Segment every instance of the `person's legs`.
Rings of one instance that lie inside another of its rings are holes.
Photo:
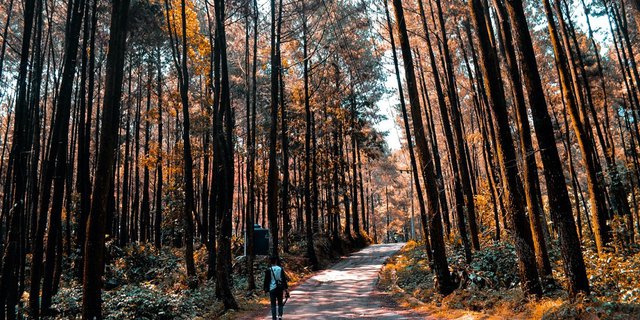
[[[269,290],[271,308],[272,318],[273,320],[277,320],[276,311],[276,307],[277,291],[279,290],[275,289],[270,291]],[[281,302],[281,298],[279,301]]]
[[[275,291],[279,291],[277,293],[278,314],[278,316],[281,317],[283,316],[283,306],[284,308],[283,301],[283,293],[284,293],[282,289],[278,289]]]

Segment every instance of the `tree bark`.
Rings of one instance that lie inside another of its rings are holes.
[[[587,177],[587,183],[589,191],[589,197],[591,205],[592,222],[596,246],[599,254],[602,254],[604,249],[609,240],[609,233],[606,222],[607,218],[606,209],[599,198],[602,197],[603,192],[597,177],[596,166],[594,162],[592,142],[585,129],[581,120],[571,83],[572,81],[567,65],[567,58],[561,46],[551,7],[549,0],[543,0],[546,15],[548,22],[548,28],[555,55],[556,64],[558,69],[563,94],[571,119],[573,129],[583,156],[583,160]]]
[[[304,92],[305,126],[305,165],[304,180],[305,228],[307,244],[306,255],[314,269],[318,269],[318,262],[314,248],[313,235],[314,229],[312,219],[312,206],[311,183],[311,169],[312,163],[311,155],[312,115],[310,103],[309,89],[308,42],[306,10],[303,3],[302,15],[303,49],[303,70]]]
[[[405,68],[405,78],[407,82],[409,97],[409,102],[412,118],[418,154],[422,168],[423,178],[426,181],[434,181],[435,175],[430,152],[428,149],[428,144],[424,132],[421,109],[414,70],[413,59],[411,55],[411,49],[401,0],[393,0],[393,5],[395,13],[397,28],[399,35],[400,46]],[[434,185],[430,184],[425,185],[427,196],[427,205],[431,214],[429,221],[433,254],[433,269],[437,279],[437,285],[438,291],[442,294],[447,295],[452,292],[455,288],[449,272],[442,229],[441,214],[438,201],[438,190]]]
[[[157,47],[156,52],[157,82],[157,97],[158,119],[158,125],[157,129],[158,133],[158,145],[156,169],[157,178],[156,181],[154,223],[154,243],[157,248],[161,248],[162,244],[162,207],[163,185],[163,122],[162,118],[163,112],[162,98],[163,100],[162,79],[162,73],[160,49]]]
[[[151,106],[151,98],[152,78],[153,76],[151,66],[150,64],[149,66],[146,89],[147,93],[146,99],[145,118],[145,126],[144,132],[145,140],[143,148],[145,159],[143,171],[142,197],[140,213],[140,239],[143,244],[151,240],[150,224],[151,220],[150,215],[150,195],[149,191],[150,185],[150,170],[146,160],[149,156],[150,146],[149,148],[150,130],[150,125],[149,118]]]
[[[392,53],[394,64],[394,68],[396,75],[396,81],[398,88],[398,92],[404,127],[410,159],[412,178],[414,180],[416,193],[417,195],[421,221],[423,229],[426,248],[430,258],[431,259],[433,253],[429,242],[429,232],[427,216],[424,197],[419,177],[420,174],[418,170],[410,127],[408,115],[405,102],[397,56],[394,35],[387,3],[385,0],[385,11],[391,46]]]
[[[276,0],[271,0],[271,41],[270,58],[271,72],[270,70],[271,90],[269,136],[269,150],[267,186],[268,198],[268,211],[269,231],[270,239],[269,243],[271,256],[279,256],[278,246],[279,242],[278,209],[278,183],[277,152],[277,137],[279,93],[279,75],[280,69],[279,58],[277,54],[279,45],[276,34],[277,26],[280,22],[276,17]]]
[[[232,283],[230,278],[231,254],[232,210],[234,182],[234,168],[233,131],[234,125],[231,103],[229,76],[227,62],[225,19],[225,0],[215,0],[216,34],[216,49],[214,53],[218,58],[214,60],[219,61],[220,71],[219,107],[214,106],[214,128],[217,132],[214,141],[215,145],[213,162],[214,170],[214,181],[217,185],[216,214],[219,231],[217,235],[216,276],[216,296],[223,301],[225,310],[237,309],[238,305],[231,290]]]
[[[108,193],[113,183],[113,167],[118,139],[118,132],[120,113],[120,99],[122,91],[122,85],[127,28],[123,27],[127,25],[129,9],[129,0],[114,0],[112,4],[111,29],[107,59],[105,89],[102,112],[102,118],[100,138],[100,147],[98,153],[98,160],[92,198],[91,210],[87,224],[87,238],[85,247],[82,319],[102,319],[101,300],[102,278],[104,267],[104,238],[107,221],[107,204],[109,197]]]
[[[40,192],[39,215],[35,243],[31,277],[30,304],[31,311],[36,318],[40,316],[40,307],[38,299],[40,290],[41,265],[43,240],[46,229],[47,230],[46,255],[46,261],[44,271],[44,281],[42,289],[42,309],[47,310],[51,304],[53,276],[54,272],[58,229],[61,228],[61,217],[65,185],[65,178],[67,170],[67,154],[72,95],[80,32],[83,18],[85,2],[77,0],[69,5],[71,19],[65,39],[64,67],[56,104],[55,116],[52,120],[52,129],[49,148],[46,161],[43,165],[43,171]],[[49,224],[47,228],[47,212],[49,217]],[[51,192],[53,184],[53,195]],[[50,209],[50,200],[52,200]]]
[[[20,223],[25,213],[25,195],[27,183],[28,161],[28,152],[31,146],[28,140],[29,112],[27,96],[28,69],[30,53],[31,36],[33,29],[35,0],[25,0],[23,7],[23,28],[17,82],[17,95],[14,114],[13,138],[6,178],[6,195],[3,201],[2,216],[6,218],[8,229],[2,264],[0,283],[0,317],[15,318],[15,307],[18,302],[18,271],[20,267],[19,246],[21,239]]]
[[[535,256],[532,237],[525,211],[525,206],[523,202],[523,188],[518,176],[518,170],[516,164],[516,156],[509,123],[503,86],[500,76],[498,60],[492,47],[487,29],[487,22],[483,13],[484,7],[480,0],[469,0],[468,5],[476,31],[480,48],[480,64],[490,105],[496,119],[498,139],[497,150],[506,193],[505,203],[510,215],[511,228],[514,233],[514,240],[522,288],[525,294],[541,295],[542,291],[535,263]]]
[[[450,124],[451,124],[446,105],[444,93],[441,82],[440,77],[432,47],[428,29],[422,0],[419,0],[418,3],[422,26],[428,50],[431,69],[433,75],[440,114],[441,114],[446,143],[453,172],[453,181],[454,185],[453,192],[455,201],[456,219],[458,229],[465,252],[465,257],[468,262],[472,261],[471,250],[471,246],[469,242],[466,225],[464,212],[465,200],[462,187],[461,175],[457,174],[460,170],[458,162],[458,153],[463,151],[457,150],[452,130]]]
[[[454,68],[448,44],[444,18],[442,7],[439,1],[434,1],[436,6],[437,11],[444,63],[444,71],[448,82],[447,90],[450,108],[451,121],[453,125],[456,153],[459,171],[453,173],[460,176],[460,180],[464,197],[464,210],[469,227],[469,231],[471,238],[471,242],[475,250],[479,250],[480,248],[475,210],[474,198],[470,176],[470,162],[467,158],[468,154],[464,139],[463,122],[460,112],[460,106],[457,95],[455,74],[453,70]]]
[[[507,73],[515,99],[516,121],[518,128],[520,147],[523,154],[523,171],[524,193],[529,214],[529,220],[533,237],[537,264],[542,276],[547,280],[551,280],[552,276],[552,271],[540,217],[544,215],[542,203],[538,202],[539,186],[537,167],[525,101],[522,82],[520,75],[510,26],[505,6],[500,1],[494,0],[494,6],[497,12],[497,16],[499,23],[498,27],[503,48],[508,71]]]

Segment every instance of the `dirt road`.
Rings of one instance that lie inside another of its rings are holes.
[[[384,296],[374,291],[379,269],[385,260],[399,250],[405,244],[399,243],[397,244],[387,244],[373,245],[353,254],[339,262],[330,268],[319,273],[306,281],[291,291],[291,296],[285,307],[283,319],[413,319],[402,311],[395,311],[385,307]],[[271,319],[270,310],[268,316],[262,319]]]

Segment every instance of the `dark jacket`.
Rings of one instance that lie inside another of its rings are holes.
[[[272,275],[271,266],[265,270],[263,289],[266,292],[270,291],[270,286]],[[281,272],[283,285],[285,289],[288,289],[288,278],[284,269],[281,265],[282,270],[282,274]]]

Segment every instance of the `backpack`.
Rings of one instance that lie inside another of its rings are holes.
[[[272,276],[273,280],[274,279],[276,287],[276,289],[280,290],[284,290],[285,288],[284,284],[282,280],[282,274],[284,273],[284,269],[281,270],[281,279],[277,279],[275,276],[275,274],[272,267],[268,268],[270,269]]]

